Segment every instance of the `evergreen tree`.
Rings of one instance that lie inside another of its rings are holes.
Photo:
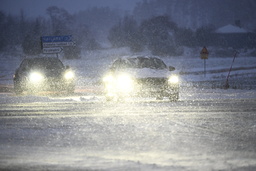
[[[125,46],[130,47],[131,50],[135,52],[141,51],[143,48],[142,36],[140,35],[139,28],[137,25],[137,22],[131,16],[127,16],[125,17],[124,17],[123,21],[121,21],[116,25],[111,28],[108,38],[114,47],[123,47]]]
[[[6,41],[5,32],[6,28],[5,27],[5,23],[6,17],[4,13],[0,11],[0,52],[6,45]]]
[[[32,29],[25,37],[22,43],[23,51],[25,54],[30,55],[36,55],[41,53],[42,52],[41,47],[40,36],[41,38],[41,24],[39,18],[38,18],[33,22],[31,23]]]
[[[175,40],[175,32],[177,31],[177,27],[175,23],[170,21],[168,16],[157,16],[145,21],[141,24],[141,32],[143,36],[143,40],[146,44],[149,50],[151,50],[154,55],[162,55],[160,56],[169,55],[176,55],[178,54],[177,47]]]

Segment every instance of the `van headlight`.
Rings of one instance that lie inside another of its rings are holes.
[[[42,75],[40,72],[32,72],[29,76],[29,78],[30,82],[35,83],[39,83],[43,81],[44,79],[43,73]]]
[[[179,82],[179,77],[177,75],[173,75],[169,77],[168,82],[171,84],[178,84]]]
[[[68,80],[69,80],[74,78],[75,76],[75,75],[73,71],[67,71],[66,73],[65,71],[64,78]]]

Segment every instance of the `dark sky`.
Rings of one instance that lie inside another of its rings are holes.
[[[40,15],[42,16],[46,15],[46,8],[50,6],[58,6],[58,7],[66,9],[71,14],[94,6],[103,7],[108,6],[114,8],[122,9],[127,11],[131,11],[137,2],[139,2],[142,0],[0,0],[0,10],[5,12],[7,14],[12,14],[19,15],[22,8],[26,16],[31,17]]]

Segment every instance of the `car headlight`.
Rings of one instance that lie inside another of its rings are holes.
[[[125,74],[121,74],[117,76],[117,88],[123,90],[127,91],[131,91],[131,90],[133,86],[133,81],[131,77],[129,75]]]
[[[179,77],[177,75],[173,75],[169,77],[171,78],[168,79],[168,82],[172,84],[176,84],[179,83]]]
[[[116,76],[114,76],[110,74],[110,75],[105,76],[103,79],[104,85],[105,83],[105,87],[108,91],[115,92],[131,92],[133,88],[133,79],[127,74],[120,74]]]
[[[29,76],[29,80],[33,83],[38,83],[42,81],[43,81],[44,77],[43,74],[42,74],[38,72],[32,72]]]
[[[73,71],[68,71],[64,74],[64,78],[68,80],[72,79],[76,76],[75,75]]]

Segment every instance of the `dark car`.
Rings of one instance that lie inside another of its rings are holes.
[[[105,90],[105,95],[108,99],[112,99],[127,96],[154,96],[158,99],[162,99],[167,96],[171,101],[177,101],[179,98],[179,79],[178,75],[172,73],[176,69],[171,66],[167,67],[165,63],[161,59],[157,57],[137,56],[133,56],[131,57],[123,57],[115,60],[111,66],[109,71],[103,79]]]
[[[14,90],[16,94],[20,94],[25,91],[34,92],[49,90],[58,91],[65,91],[69,93],[74,92],[75,85],[74,78],[75,77],[74,73],[68,66],[64,66],[60,59],[53,57],[39,57],[37,58],[27,58],[22,61],[19,67],[16,71],[13,78],[14,84]]]

